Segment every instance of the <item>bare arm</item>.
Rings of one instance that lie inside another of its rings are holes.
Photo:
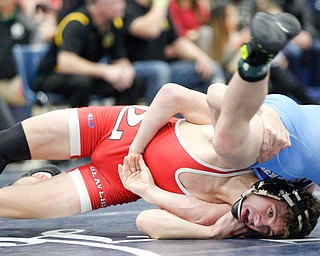
[[[190,40],[186,38],[182,37],[177,38],[172,45],[172,55],[178,57],[178,58],[188,60],[195,61],[196,67],[197,72],[204,78],[202,79],[210,79],[210,78],[214,72],[214,67],[213,60],[203,51],[195,44]]]
[[[58,54],[58,63],[60,72],[68,74],[80,74],[85,76],[89,76],[102,79],[114,86],[114,87],[120,91],[122,91],[132,86],[135,75],[134,69],[128,60],[124,58],[116,61],[111,64],[106,64],[97,62],[93,62],[85,59],[81,57],[74,53],[66,51],[63,51]]]
[[[155,185],[150,171],[140,155],[132,155],[125,157],[123,166],[119,165],[119,175],[125,188],[140,196],[147,202],[157,206],[183,219],[204,225],[208,225],[217,221],[223,215],[230,210],[230,205],[226,204],[215,204],[202,201],[190,195],[186,195],[173,193],[164,190]]]
[[[200,124],[210,124],[209,110],[205,100],[205,94],[191,90],[176,84],[167,84],[162,87],[151,104],[142,122],[138,132],[132,144],[131,144],[129,152],[142,154],[148,144],[159,130],[176,114],[181,114],[189,122]]]
[[[235,219],[229,212],[212,225],[202,225],[185,220],[167,211],[159,209],[152,209],[150,210],[146,210],[140,213],[137,218],[136,221],[137,228],[142,232],[155,239],[220,239],[233,237],[241,235],[247,232],[248,228],[242,223]]]
[[[162,32],[163,28],[163,24],[167,18],[169,0],[153,0],[153,2],[150,11],[146,14],[142,16],[137,18],[130,24],[129,31],[132,35],[145,39],[154,39],[159,37]]]

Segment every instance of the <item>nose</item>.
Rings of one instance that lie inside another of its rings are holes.
[[[261,215],[257,214],[254,219],[253,223],[255,227],[260,227],[264,226],[264,224],[263,217]]]
[[[268,226],[269,226],[267,222],[264,220],[263,216],[259,215],[256,215],[254,219],[253,224],[258,232],[266,234],[268,231]]]

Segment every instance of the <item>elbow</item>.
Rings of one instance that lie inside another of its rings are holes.
[[[67,56],[64,55],[66,54],[61,53],[59,54],[58,54],[57,58],[57,62],[59,69],[60,72],[63,73],[69,73],[70,65],[68,64],[68,60]]]
[[[162,238],[160,234],[158,233],[157,232],[157,228],[154,227],[154,222],[152,214],[150,214],[150,211],[146,210],[144,211],[143,211],[137,216],[136,221],[136,225],[138,230],[143,233],[147,235],[151,238],[156,239],[160,239]]]
[[[144,38],[147,40],[154,40],[160,37],[160,36],[162,32],[161,30],[153,29],[151,30],[145,31]]]
[[[232,138],[229,137],[227,133],[222,130],[226,130],[224,129],[220,129],[217,127],[216,126],[214,137],[212,141],[212,145],[214,149],[214,150],[220,158],[227,159],[229,159],[233,157],[234,149],[236,145],[235,146],[233,142],[232,144]]]
[[[73,65],[72,61],[74,57],[74,54],[72,53],[66,52],[62,52],[57,55],[57,62],[59,69],[60,72],[63,73],[71,73]]]

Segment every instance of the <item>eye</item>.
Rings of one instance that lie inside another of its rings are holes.
[[[273,210],[271,207],[268,212],[268,217],[271,218],[273,217]]]

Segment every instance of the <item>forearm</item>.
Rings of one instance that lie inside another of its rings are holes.
[[[198,47],[190,40],[186,38],[182,37],[181,37],[177,39],[173,44],[175,55],[176,56],[177,56],[181,59],[196,61],[199,58],[207,58],[207,55]]]
[[[163,190],[157,186],[153,186],[143,197],[144,200],[181,218],[191,222],[200,224],[205,225],[209,225],[216,222],[223,215],[230,210],[230,205],[224,204],[215,204],[206,202],[198,199],[192,196],[174,193]]]
[[[206,226],[193,223],[183,219],[166,211],[158,209],[154,209],[150,210],[146,210],[139,214],[136,221],[137,228],[142,232],[146,234],[150,237],[156,239],[207,239],[211,238],[211,230],[210,226]]]
[[[150,210],[146,210],[140,213],[137,218],[136,221],[137,228],[142,232],[155,239],[223,239],[238,236],[248,232],[248,228],[242,223],[232,217],[230,212],[227,213],[216,222],[208,225],[203,225],[191,222],[181,218],[167,211],[159,209],[152,209]]]
[[[163,28],[163,24],[167,18],[168,10],[168,4],[169,0],[155,0],[157,1],[153,1],[150,11],[146,14],[137,18],[131,23],[130,28],[130,33],[134,35],[135,36],[140,37],[146,39],[154,39],[158,37],[161,33]]]
[[[133,142],[130,147],[130,150],[133,150],[143,153],[146,147],[155,135],[174,115],[179,114],[183,115],[187,121],[200,124],[206,124],[210,123],[209,110],[205,100],[206,95],[186,88],[176,84],[165,84],[160,90],[151,104],[142,122],[138,132]]]
[[[59,53],[57,58],[59,70],[61,73],[70,74],[80,74],[86,76],[90,76],[94,77],[101,78],[102,76],[101,64],[99,63],[89,61],[73,53],[64,51],[64,52]]]

